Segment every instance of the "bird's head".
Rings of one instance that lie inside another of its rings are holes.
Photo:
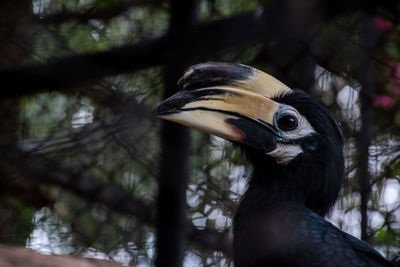
[[[288,191],[284,194],[290,200],[291,194],[309,208],[322,215],[328,211],[336,199],[341,186],[344,165],[343,156],[343,144],[340,132],[335,122],[325,108],[303,91],[291,89],[270,75],[248,66],[228,63],[204,63],[190,67],[177,84],[183,90],[160,103],[153,113],[157,117],[179,123],[232,141],[240,145],[254,165],[256,184],[269,184],[273,180],[280,186],[278,190]]]

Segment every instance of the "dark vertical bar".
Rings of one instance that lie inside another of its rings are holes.
[[[178,267],[182,265],[185,249],[186,195],[186,190],[188,171],[188,164],[189,130],[185,127],[167,121],[163,121],[161,132],[161,146],[162,152],[158,199],[157,240],[156,248],[157,252],[156,266]],[[171,0],[171,12],[169,32],[169,38],[175,38],[180,34],[190,29],[195,20],[197,0]],[[167,59],[164,72],[165,78],[165,97],[172,96],[177,90],[177,81],[187,67],[187,62],[180,52],[180,47],[172,47]]]
[[[372,111],[371,102],[374,83],[373,54],[377,38],[372,17],[368,16],[363,23],[360,37],[364,49],[364,53],[362,63],[360,66],[360,77],[361,89],[360,93],[361,115],[361,128],[356,143],[358,151],[359,164],[357,172],[360,196],[361,230],[361,239],[368,242],[368,201],[370,193],[370,176],[368,168],[369,156],[369,148],[371,141],[371,129]]]
[[[309,54],[311,44],[315,35],[315,22],[318,18],[314,9],[309,7],[316,4],[309,5],[315,0],[300,0],[296,1],[276,0],[271,2],[274,6],[274,13],[281,17],[286,18],[279,24],[280,34],[271,35],[267,38],[272,38],[273,42],[269,41],[265,47],[261,54],[267,57],[264,61],[269,63],[272,67],[270,73],[279,80],[284,81],[285,84],[292,88],[301,89],[309,93],[313,91],[315,79],[315,68],[316,64],[314,58]],[[293,39],[311,40],[309,42],[293,42]]]
[[[315,81],[315,62],[311,56],[308,53],[306,49],[299,49],[299,45],[290,43],[286,40],[280,40],[282,41],[271,50],[271,60],[273,67],[271,74],[278,79],[285,82],[285,84],[292,88],[301,89],[308,93],[312,93]]]
[[[32,8],[32,1],[28,0],[18,0],[14,1],[0,1],[0,34],[1,38],[0,47],[0,68],[24,63],[29,57],[30,48],[33,25],[31,25],[33,17]],[[17,208],[8,202],[6,196],[0,200],[0,242],[18,245],[24,245],[29,235],[29,230],[23,229],[24,227]],[[2,97],[0,100],[0,139],[2,143],[11,146],[17,145],[18,143],[20,124],[20,108],[21,98],[17,96],[15,97]],[[21,181],[18,183],[9,183],[7,179],[13,177],[12,170],[3,159],[0,163],[0,183],[2,187],[2,194],[5,193],[12,197],[29,199],[34,198],[40,204],[43,197],[34,193],[37,185],[33,182],[27,181]],[[8,88],[2,83],[3,90]],[[19,183],[24,186],[18,186]],[[33,201],[29,202],[34,205]],[[18,44],[24,44],[23,46]]]

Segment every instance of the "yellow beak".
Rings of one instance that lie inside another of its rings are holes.
[[[254,146],[258,146],[250,136],[249,128],[253,136],[256,132],[266,128],[271,134],[276,134],[274,127],[274,118],[276,113],[282,106],[278,103],[270,99],[288,93],[292,90],[268,74],[247,66],[227,63],[205,63],[190,67],[178,83],[183,90],[160,103],[153,112],[154,116],[179,123],[229,140],[248,144]]]

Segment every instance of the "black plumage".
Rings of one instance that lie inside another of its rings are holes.
[[[239,145],[254,167],[253,173],[235,215],[233,229],[234,236],[233,249],[235,267],[268,266],[391,266],[393,265],[366,243],[341,231],[323,218],[329,212],[336,200],[342,183],[344,170],[343,143],[341,133],[327,109],[301,90],[292,90],[269,75],[247,66],[225,63],[205,63],[191,67],[179,82],[182,91],[161,103],[154,111],[154,115],[186,125],[228,139]]]
[[[246,191],[241,201],[234,220],[234,258],[236,267],[243,266],[393,266],[375,250],[366,243],[341,231],[323,218],[331,208],[337,198],[342,182],[344,169],[343,144],[341,135],[336,124],[326,109],[303,91],[295,90],[292,94],[280,97],[273,100],[293,106],[306,117],[317,133],[294,141],[302,146],[304,152],[285,165],[278,164],[273,157],[266,155],[261,151],[247,146],[240,145],[248,158],[254,164],[254,171]]]

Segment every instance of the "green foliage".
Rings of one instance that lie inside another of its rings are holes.
[[[8,214],[3,209],[2,212],[3,217],[2,220],[2,232],[5,233],[6,231],[6,236],[2,236],[0,237],[2,241],[14,245],[24,246],[30,234],[33,229],[32,219],[34,215],[34,209],[22,203],[15,201],[7,203],[9,204],[8,209],[10,213]],[[4,230],[4,226],[6,227]]]

